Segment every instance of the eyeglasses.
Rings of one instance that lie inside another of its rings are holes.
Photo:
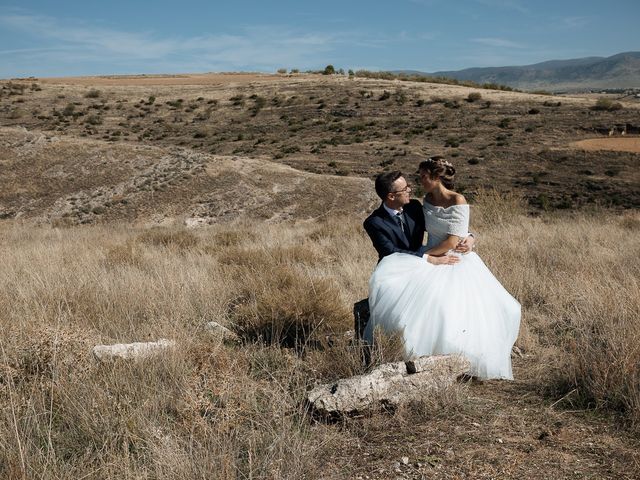
[[[408,184],[406,187],[400,190],[396,191],[389,192],[389,193],[396,194],[408,192],[412,190],[410,186]]]

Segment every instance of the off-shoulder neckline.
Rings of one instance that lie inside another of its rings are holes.
[[[469,207],[469,204],[456,204],[445,207],[434,205],[429,202],[425,199],[423,199],[423,205],[425,204],[436,209],[446,210],[450,209],[454,207]]]

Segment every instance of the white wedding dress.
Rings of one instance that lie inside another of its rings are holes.
[[[518,334],[521,313],[520,304],[509,294],[488,269],[478,255],[472,252],[461,256],[460,262],[454,265],[433,265],[414,255],[396,253],[383,258],[372,275],[369,284],[370,319],[365,329],[364,338],[372,342],[374,328],[379,327],[388,332],[402,332],[407,355],[461,354],[471,362],[470,374],[485,379],[497,378],[512,379],[511,350]],[[424,201],[425,224],[428,235],[427,248],[439,245],[448,235],[467,236],[469,221],[469,205],[456,205],[446,208],[434,206]]]

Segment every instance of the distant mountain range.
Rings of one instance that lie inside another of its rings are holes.
[[[495,83],[505,85],[524,90],[579,91],[598,89],[618,89],[635,88],[640,89],[640,52],[626,52],[607,57],[590,57],[566,60],[554,60],[530,65],[480,68],[470,68],[457,71],[441,71],[430,73],[414,71],[402,71],[402,73],[409,74],[445,77],[461,80],[468,80],[479,83]]]

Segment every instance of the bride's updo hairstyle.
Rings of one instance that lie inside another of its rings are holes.
[[[422,161],[419,165],[419,171],[428,173],[434,179],[438,177],[446,189],[454,189],[454,183],[455,169],[452,164],[440,156],[434,156]]]

